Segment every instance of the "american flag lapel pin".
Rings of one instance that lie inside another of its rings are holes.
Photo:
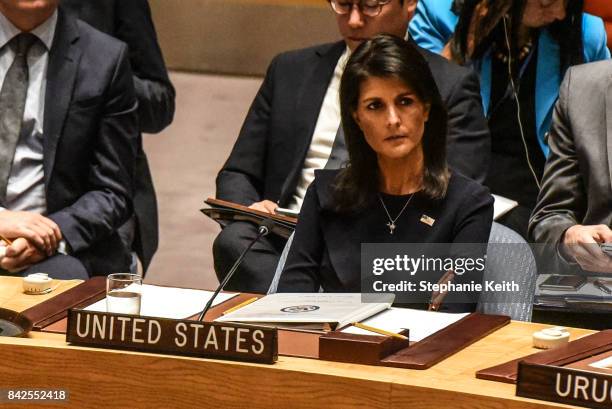
[[[430,226],[433,226],[435,222],[435,219],[432,218],[424,214],[423,214],[420,219],[420,223],[421,222]]]

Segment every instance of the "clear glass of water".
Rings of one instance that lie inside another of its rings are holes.
[[[142,292],[142,277],[136,274],[120,273],[108,275],[106,283],[106,294],[107,312],[115,313],[140,315]]]

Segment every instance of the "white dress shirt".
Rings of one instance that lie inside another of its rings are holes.
[[[28,211],[45,214],[47,210],[46,205],[43,163],[43,131],[47,67],[49,53],[54,37],[57,21],[57,10],[47,21],[31,31],[40,41],[35,42],[30,49],[27,57],[28,65],[29,79],[22,127],[8,181],[6,200],[0,210]],[[22,32],[0,12],[0,86],[4,83],[4,79],[15,57],[15,53],[7,44],[12,38]]]
[[[341,121],[339,93],[340,80],[347,62],[350,55],[350,49],[347,47],[339,59],[324,98],[314,131],[312,140],[304,162],[300,178],[297,185],[296,190],[288,207],[293,210],[299,211],[303,202],[307,189],[314,179],[314,170],[324,168],[331,154],[333,144]]]

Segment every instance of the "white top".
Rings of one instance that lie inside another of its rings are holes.
[[[299,211],[303,202],[307,189],[314,179],[314,170],[324,168],[331,154],[332,147],[341,121],[340,109],[339,92],[340,80],[350,54],[349,48],[347,46],[344,52],[339,59],[324,98],[314,131],[311,143],[305,159],[297,186],[288,208],[294,210]]]
[[[49,19],[30,32],[41,41],[34,43],[29,51],[27,59],[28,63],[29,80],[21,132],[9,177],[7,189],[6,202],[1,210],[9,209],[15,211],[30,211],[42,214],[47,213],[44,181],[43,158],[43,130],[48,57],[54,36],[57,22],[57,10]],[[3,84],[7,73],[15,58],[15,53],[7,44],[12,38],[22,32],[0,12],[0,83]]]

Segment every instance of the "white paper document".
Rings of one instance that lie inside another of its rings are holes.
[[[220,317],[216,321],[233,322],[254,322],[266,324],[277,323],[304,323],[338,324],[339,328],[353,322],[362,320],[390,307],[394,298],[394,294],[380,294],[380,302],[373,302],[363,303],[361,293],[276,293],[265,297],[236,311]]]
[[[175,319],[185,319],[201,312],[214,292],[204,290],[186,289],[143,284],[142,288],[141,311],[140,315],[145,316]],[[85,310],[102,312],[106,312],[106,298],[103,299],[85,308]],[[213,302],[213,306],[217,305],[238,295],[237,293],[220,293]]]
[[[507,213],[511,210],[518,206],[518,202],[505,197],[493,194],[494,202],[494,214],[493,218],[496,220]]]
[[[612,370],[612,356],[609,357],[604,359],[596,362],[591,363],[590,366],[597,368],[603,369]]]
[[[409,340],[412,342],[418,342],[440,330],[458,321],[470,313],[457,313],[455,314],[403,308],[391,308],[361,322],[375,328],[381,329],[395,333],[399,333],[404,329],[409,329]],[[353,326],[350,326],[342,331],[349,333],[371,335],[379,335]]]

